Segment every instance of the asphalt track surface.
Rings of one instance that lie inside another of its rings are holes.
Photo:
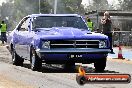
[[[12,65],[11,60],[11,56],[9,52],[6,48],[5,46],[0,46],[0,88],[132,88],[132,82],[128,84],[86,84],[83,86],[78,85],[76,81],[76,74],[78,73],[77,70],[73,71],[65,71],[62,67],[61,65],[49,65],[43,64],[42,70],[38,72],[36,71],[31,71],[29,61],[24,61],[24,66],[18,66]],[[126,73],[131,75],[132,77],[132,65],[131,61],[123,60],[118,60],[108,59],[107,64],[106,70],[102,73],[117,73],[115,74],[122,73]],[[93,64],[85,64],[87,65],[83,65],[87,73],[95,73],[94,69]],[[78,66],[77,64],[76,69]]]

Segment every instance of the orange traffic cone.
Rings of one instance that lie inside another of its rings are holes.
[[[118,59],[124,59],[122,54],[122,50],[120,44],[119,46],[119,50],[118,55]]]

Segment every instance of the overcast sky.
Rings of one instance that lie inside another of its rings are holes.
[[[0,0],[0,5],[2,5],[2,2],[6,2],[6,0]]]

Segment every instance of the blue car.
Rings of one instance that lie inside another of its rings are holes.
[[[14,65],[23,65],[24,59],[29,60],[31,65],[31,69],[34,70],[40,70],[42,66],[42,62],[46,63],[47,64],[62,64],[67,68],[69,69],[75,66],[75,63],[81,63],[85,64],[94,63],[94,66],[97,71],[102,71],[105,69],[107,56],[110,51],[110,46],[109,41],[107,36],[99,33],[95,33],[90,31],[86,24],[84,19],[79,15],[75,14],[34,14],[26,16],[22,19],[13,31],[9,34],[8,38],[8,42],[12,56],[12,61]]]

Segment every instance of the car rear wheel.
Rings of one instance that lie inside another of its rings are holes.
[[[42,65],[42,60],[35,54],[37,53],[33,53],[34,51],[33,52],[31,51],[32,52],[31,55],[30,54],[31,58],[30,60],[31,66],[31,70],[35,71],[39,71],[41,69]]]
[[[23,66],[24,59],[23,59],[18,55],[17,54],[15,50],[13,48],[12,53],[12,61],[13,65],[22,66]]]
[[[98,72],[103,72],[106,66],[106,57],[104,57],[104,58],[94,63],[95,71]]]

